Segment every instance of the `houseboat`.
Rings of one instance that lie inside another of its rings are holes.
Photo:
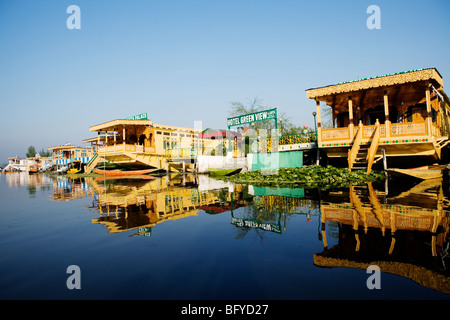
[[[84,165],[88,163],[94,154],[94,149],[90,148],[77,147],[71,144],[66,144],[64,145],[50,147],[47,149],[52,151],[53,166],[55,166],[58,172],[64,172],[68,170],[69,166],[72,162],[77,161]]]
[[[374,163],[382,159],[378,164],[400,167],[413,167],[421,164],[431,164],[440,162],[445,158],[449,139],[449,127],[450,101],[443,89],[443,80],[436,68],[427,68],[407,71],[361,79],[306,90],[307,98],[316,100],[318,131],[318,146],[326,155],[329,160],[348,165],[348,169],[363,169],[369,174]],[[321,103],[331,109],[331,127],[327,128],[322,125],[321,112]]]
[[[2,172],[22,172],[26,171],[29,164],[29,159],[27,158],[20,158],[18,156],[14,157],[9,157],[8,160],[8,165],[3,168]]]
[[[89,173],[97,164],[97,159],[104,159],[109,163],[125,170],[141,170],[147,168],[163,169],[169,171],[176,171],[182,167],[188,172],[186,168],[192,166],[192,161],[196,148],[198,148],[198,135],[202,130],[155,124],[151,120],[145,119],[117,119],[90,127],[90,132],[97,132],[97,138],[87,139],[82,142],[88,142],[95,145],[96,154],[86,167],[85,172]]]
[[[8,158],[9,162],[7,166],[1,171],[6,172],[22,172],[35,173],[39,171],[45,170],[50,163],[51,163],[52,159],[48,157],[41,157],[38,153],[34,156],[36,157],[20,158],[17,156]]]

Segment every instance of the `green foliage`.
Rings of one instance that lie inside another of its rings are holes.
[[[297,185],[300,187],[307,187],[325,189],[340,187],[347,187],[351,185],[362,185],[368,182],[382,181],[386,178],[383,172],[373,171],[368,175],[362,171],[350,171],[346,168],[338,168],[331,166],[322,167],[322,166],[313,165],[299,168],[280,168],[277,174],[262,175],[260,171],[250,171],[223,178],[224,180],[237,183],[248,183],[264,185],[283,184]]]
[[[273,108],[268,106],[263,105],[260,99],[257,97],[245,104],[241,102],[231,102],[231,108],[229,112],[229,116],[231,117],[253,113]],[[282,135],[297,134],[304,133],[305,127],[300,125],[298,126],[292,122],[292,118],[288,116],[285,112],[277,111],[278,123],[278,128],[282,128]],[[264,129],[268,130],[274,128],[274,120],[264,121],[255,122],[255,130]],[[310,131],[314,131],[314,128],[310,128],[309,127]]]
[[[41,151],[39,151],[39,155],[42,157],[49,157],[53,154],[49,151],[45,151],[42,147]]]
[[[37,154],[36,150],[34,146],[29,146],[26,155],[27,158],[34,157],[35,157],[36,153]]]

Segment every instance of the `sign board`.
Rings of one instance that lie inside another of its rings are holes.
[[[265,223],[252,219],[245,219],[232,217],[232,219],[231,223],[239,227],[253,228],[257,228],[261,229],[265,231],[271,231],[277,233],[281,233],[281,228],[280,224],[270,223]]]
[[[148,120],[148,118],[147,113],[143,113],[136,115],[126,118],[124,119],[127,120]]]
[[[228,127],[241,125],[244,124],[255,122],[268,120],[273,119],[277,119],[277,110],[276,108],[268,110],[262,111],[234,117],[230,118],[227,119],[227,123]]]

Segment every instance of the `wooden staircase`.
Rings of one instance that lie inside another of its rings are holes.
[[[84,170],[87,174],[91,173],[92,170],[96,165],[100,159],[100,156],[99,158],[98,153],[95,153],[94,155],[86,165]]]
[[[375,161],[375,157],[378,147],[379,140],[380,136],[380,125],[377,119],[375,129],[370,141],[370,144],[366,144],[362,145],[363,130],[363,126],[361,120],[359,124],[359,129],[354,139],[352,147],[348,152],[348,160],[349,170],[366,170],[366,174],[370,174],[372,166]]]

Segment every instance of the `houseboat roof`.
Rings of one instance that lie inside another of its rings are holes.
[[[64,145],[60,146],[56,146],[47,148],[49,150],[62,150],[79,149],[87,149],[86,147],[82,147],[71,145]]]
[[[307,98],[314,99],[321,97],[343,93],[368,89],[386,87],[396,85],[422,81],[426,82],[430,81],[438,89],[442,89],[443,85],[443,80],[436,68],[425,68],[421,69],[417,69],[382,75],[371,77],[342,82],[332,85],[322,87],[307,89],[306,92]]]
[[[153,124],[153,128],[154,127],[158,129],[176,130],[187,131],[201,133],[202,130],[201,129],[187,128],[183,127],[171,126],[167,125]]]
[[[152,125],[152,121],[150,120],[137,120],[121,119],[117,119],[115,120],[109,121],[104,123],[98,124],[90,127],[90,131],[115,131],[114,128],[118,126],[131,125],[142,125],[147,126]]]
[[[201,130],[199,129],[188,128],[166,125],[155,124],[150,120],[139,120],[119,119],[114,120],[110,121],[100,124],[96,125],[90,127],[90,131],[116,131],[117,126],[134,126],[132,125],[150,126],[159,129],[175,130],[195,132],[201,132]],[[89,139],[83,140],[87,142]]]

